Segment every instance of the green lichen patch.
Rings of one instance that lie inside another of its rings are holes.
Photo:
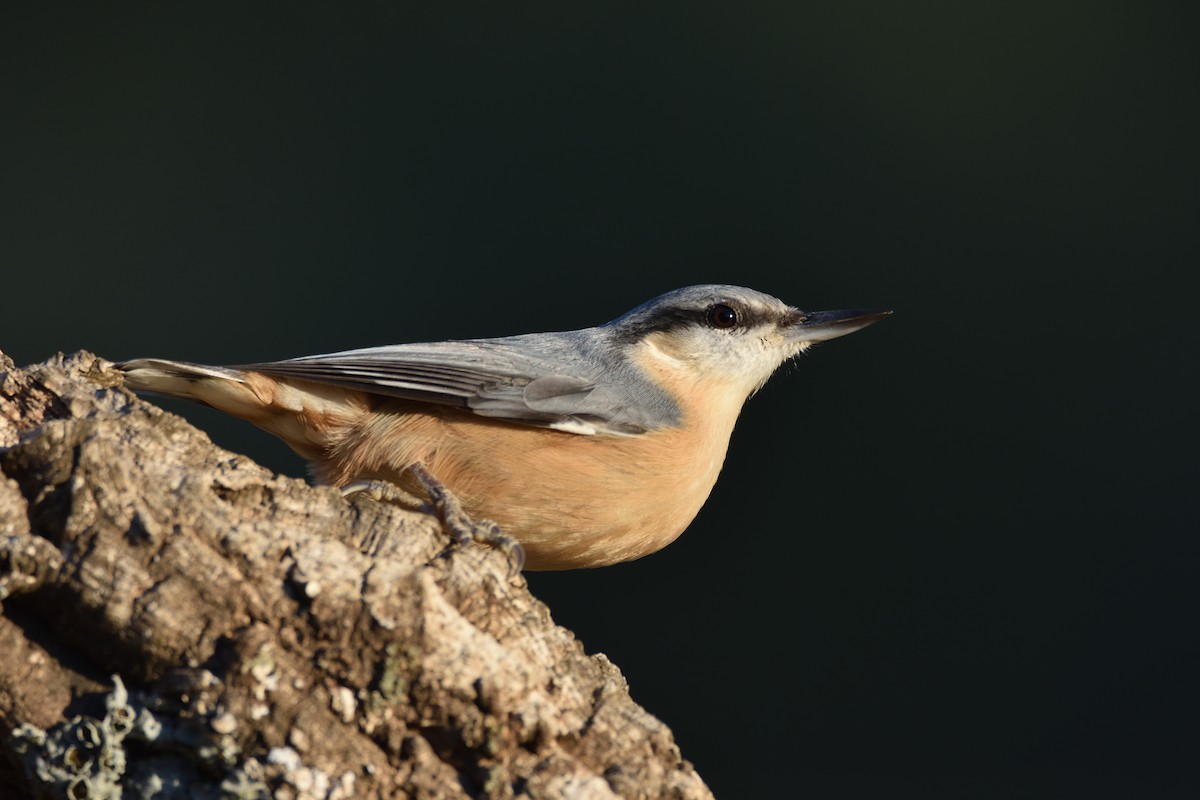
[[[148,710],[137,710],[129,701],[128,692],[119,676],[113,675],[114,689],[105,697],[106,715],[102,718],[79,716],[46,730],[26,723],[14,730],[12,744],[29,778],[39,786],[45,796],[68,798],[72,800],[115,800],[122,797],[122,781],[127,765],[125,743],[128,738],[152,741],[161,733],[161,725]]]

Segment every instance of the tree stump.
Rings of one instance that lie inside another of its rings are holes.
[[[400,797],[703,798],[711,795],[664,725],[633,702],[619,670],[602,655],[588,655],[570,632],[558,626],[501,553],[482,546],[455,547],[434,516],[277,476],[246,458],[223,450],[183,420],[133,396],[103,359],[83,352],[20,370],[0,352],[0,759],[0,797],[367,798]]]

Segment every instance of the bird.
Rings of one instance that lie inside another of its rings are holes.
[[[401,496],[427,495],[437,505],[451,504],[473,519],[489,521],[496,541],[512,540],[526,570],[556,570],[605,566],[641,558],[670,544],[689,526],[711,493],[723,465],[733,428],[745,402],[782,366],[817,343],[855,332],[892,313],[885,310],[803,311],[765,293],[734,285],[706,284],[671,290],[601,325],[576,330],[371,347],[240,366],[212,366],[142,357],[116,364],[130,389],[193,400],[247,421],[276,436],[308,462],[314,481],[349,491],[393,486]]]

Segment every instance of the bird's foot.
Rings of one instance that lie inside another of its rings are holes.
[[[425,507],[427,503],[417,496],[404,490],[394,483],[380,480],[361,480],[346,484],[339,489],[343,497],[349,497],[353,495],[363,495],[377,501],[418,509]]]
[[[507,534],[493,521],[472,519],[456,496],[421,464],[412,464],[409,470],[425,489],[436,514],[454,538],[455,544],[461,547],[473,542],[484,544],[500,551],[506,556],[513,574],[521,573],[525,562],[525,555],[521,544]]]
[[[344,498],[359,495],[378,501],[416,510],[428,509],[428,505],[424,500],[392,483],[380,480],[362,480],[349,483],[338,489]],[[372,526],[365,540],[360,543],[360,549],[364,554],[374,557],[379,555],[387,539],[387,530],[380,526]]]
[[[340,488],[344,497],[356,494],[362,494],[375,500],[405,507],[430,510],[436,515],[459,547],[475,542],[487,545],[501,551],[506,557],[514,574],[523,570],[525,559],[524,550],[516,540],[504,533],[496,523],[489,520],[473,520],[458,499],[421,464],[413,464],[408,469],[429,494],[429,503],[390,482],[377,480],[353,482]],[[374,553],[376,549],[374,541],[364,543],[364,552]]]

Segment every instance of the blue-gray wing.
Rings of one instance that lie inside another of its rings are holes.
[[[371,394],[460,407],[479,415],[579,434],[636,435],[676,421],[678,410],[656,386],[650,385],[621,363],[609,363],[576,332],[569,334],[542,334],[494,339],[396,345],[355,350],[238,367],[277,377],[290,378],[354,389]]]

